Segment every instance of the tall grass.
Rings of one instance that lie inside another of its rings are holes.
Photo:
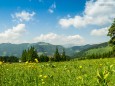
[[[100,74],[101,69],[106,69],[103,71],[108,71],[108,66],[110,66],[112,65],[111,69],[114,71],[115,69],[115,58],[110,58],[112,59],[103,59],[87,60],[75,61],[63,62],[59,62],[37,63],[11,63],[13,64],[4,63],[0,65],[0,86],[98,86],[100,85],[99,80],[99,78],[97,78],[97,70],[98,70]],[[113,72],[113,73],[109,75],[112,77],[108,77],[108,78],[107,82],[108,86],[115,86],[115,72]]]

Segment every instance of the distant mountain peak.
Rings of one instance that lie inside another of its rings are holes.
[[[52,44],[44,42],[39,42],[36,44],[43,45],[52,45]]]

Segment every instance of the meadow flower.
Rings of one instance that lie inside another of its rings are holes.
[[[42,84],[45,84],[45,82],[42,82]]]
[[[4,64],[2,63],[4,62],[0,61],[0,65]]]
[[[45,78],[47,78],[46,74],[44,77]]]
[[[79,66],[80,69],[82,69],[82,66]]]
[[[39,62],[38,59],[35,59],[35,62],[38,63]]]
[[[102,66],[102,64],[99,65]]]
[[[44,79],[41,79],[41,81],[44,81]]]
[[[28,61],[24,62],[27,64],[28,64]]]
[[[42,75],[39,75],[39,77],[42,77]]]
[[[81,80],[82,78],[82,76],[79,76],[76,78]]]

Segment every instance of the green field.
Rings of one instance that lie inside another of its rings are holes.
[[[103,83],[104,82],[106,81],[109,86],[115,86],[115,58],[112,58],[108,59],[104,59],[86,60],[75,61],[61,62],[56,62],[38,63],[11,63],[13,64],[6,63],[0,64],[0,86],[102,86],[106,86],[108,85],[102,85]],[[98,70],[101,76],[100,79],[97,71]],[[98,79],[99,81],[99,83],[98,84]],[[99,84],[100,82],[101,85],[100,85]],[[104,79],[102,78],[104,77]]]

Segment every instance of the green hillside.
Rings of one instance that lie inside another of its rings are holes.
[[[112,51],[112,47],[107,46],[107,47],[98,48],[92,49],[89,50],[85,52],[87,54],[85,55],[98,54],[102,54],[107,53],[111,51]]]
[[[83,47],[81,47],[81,51],[77,52],[74,56],[75,58],[84,57],[88,55],[96,54],[100,54],[107,53],[113,49],[107,45],[109,44],[106,42],[105,43],[97,44],[90,45]],[[76,49],[77,49],[77,48],[76,47]]]

